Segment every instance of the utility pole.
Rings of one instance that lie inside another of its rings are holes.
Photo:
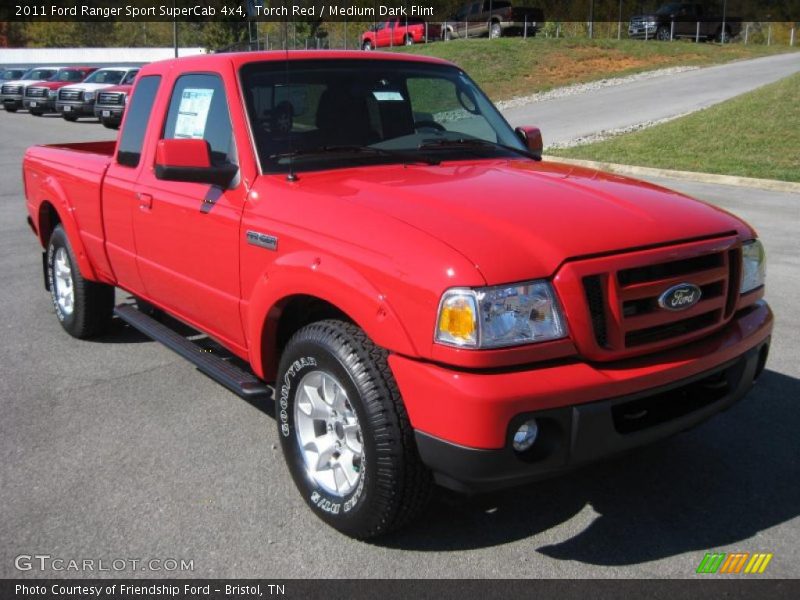
[[[173,35],[174,53],[174,57],[177,58],[178,56],[178,27],[176,15],[176,0],[173,0]]]

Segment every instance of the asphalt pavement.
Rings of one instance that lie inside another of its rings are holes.
[[[800,53],[793,52],[760,58],[738,61],[716,66],[670,74],[585,93],[555,98],[505,110],[504,114],[513,126],[536,125],[542,129],[545,145],[558,144],[606,131],[626,128],[643,123],[661,120],[705,108],[780,79],[800,71]],[[749,124],[732,124],[732,128],[747,127]]]
[[[692,577],[707,550],[774,553],[765,577],[800,577],[800,404],[800,302],[800,259],[797,252],[800,195],[665,180],[657,181],[742,215],[760,231],[769,255],[768,297],[778,318],[768,369],[746,400],[698,428],[626,456],[553,480],[490,496],[474,498],[439,492],[422,518],[408,530],[369,544],[346,539],[313,516],[294,488],[282,458],[270,405],[251,405],[217,385],[169,350],[118,323],[108,336],[92,341],[76,341],[61,330],[42,284],[40,250],[27,225],[20,172],[23,150],[30,144],[109,138],[115,134],[88,120],[77,123],[0,111],[0,301],[3,312],[0,368],[0,577],[87,576],[299,577],[547,577]],[[127,567],[122,572],[17,571],[15,557],[38,554],[66,560],[192,560],[193,571],[144,571]]]

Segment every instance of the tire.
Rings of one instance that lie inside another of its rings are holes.
[[[16,113],[18,110],[18,108],[14,107],[10,107],[6,106],[5,109],[8,112],[12,113]]]
[[[490,24],[489,33],[489,39],[495,39],[502,37],[502,29],[499,23],[494,22]]]
[[[731,43],[731,34],[730,30],[726,27],[724,31],[722,30],[718,30],[714,38],[716,42],[721,43]]]
[[[419,459],[412,430],[399,392],[387,362],[388,352],[374,345],[359,327],[336,319],[309,324],[297,332],[288,343],[281,357],[277,380],[281,386],[276,391],[276,418],[284,456],[297,488],[314,513],[338,531],[358,539],[372,538],[400,528],[416,516],[428,499],[432,485],[431,475]],[[320,454],[324,456],[323,468],[317,469]]]
[[[366,51],[370,51],[373,50],[373,46],[371,41],[367,40],[363,42],[362,46],[362,50]]]
[[[413,36],[409,35],[406,35],[404,39],[404,45],[407,46],[413,46],[415,42]]]
[[[73,337],[84,339],[98,335],[105,331],[111,321],[114,302],[114,287],[85,279],[78,270],[76,258],[62,226],[57,225],[49,240],[47,251],[47,278],[51,296],[56,315],[64,329]]]
[[[670,28],[662,26],[657,29],[656,35],[656,39],[660,41],[670,41]]]
[[[29,114],[30,114],[37,117],[41,117],[43,114],[43,112],[39,111],[33,111],[29,110]]]
[[[116,130],[119,129],[119,124],[103,120],[101,120],[101,122],[105,128]]]
[[[71,122],[76,122],[78,119],[78,117],[73,115],[62,114],[64,120]]]
[[[453,34],[451,30],[449,28],[444,30],[443,35],[443,40],[445,41],[449,41],[453,38]]]

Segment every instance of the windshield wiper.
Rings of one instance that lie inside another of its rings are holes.
[[[475,138],[442,138],[444,139],[429,140],[423,141],[418,145],[418,149],[443,148],[489,148],[506,150],[534,160],[540,161],[541,157],[534,154],[527,150],[503,144]]]
[[[414,153],[362,145],[330,145],[311,149],[299,150],[283,153],[271,155],[270,158],[289,158],[319,154],[336,153],[361,153],[396,158],[406,163],[422,163],[432,165],[440,164],[440,160],[433,158],[419,155]]]

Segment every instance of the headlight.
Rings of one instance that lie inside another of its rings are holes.
[[[94,92],[88,91],[86,93],[85,91],[83,96],[84,100],[89,101],[93,100],[95,96]]]
[[[740,292],[743,294],[754,290],[764,285],[766,272],[766,258],[764,249],[762,243],[758,240],[753,240],[744,244],[742,248],[742,274]]]
[[[57,90],[48,90],[48,97],[51,98],[55,98],[57,95]]]
[[[443,344],[474,348],[494,348],[526,344],[562,338],[566,335],[566,326],[555,293],[547,281],[533,281],[510,286],[499,286],[473,289],[457,288],[446,291],[440,303],[435,340]]]

